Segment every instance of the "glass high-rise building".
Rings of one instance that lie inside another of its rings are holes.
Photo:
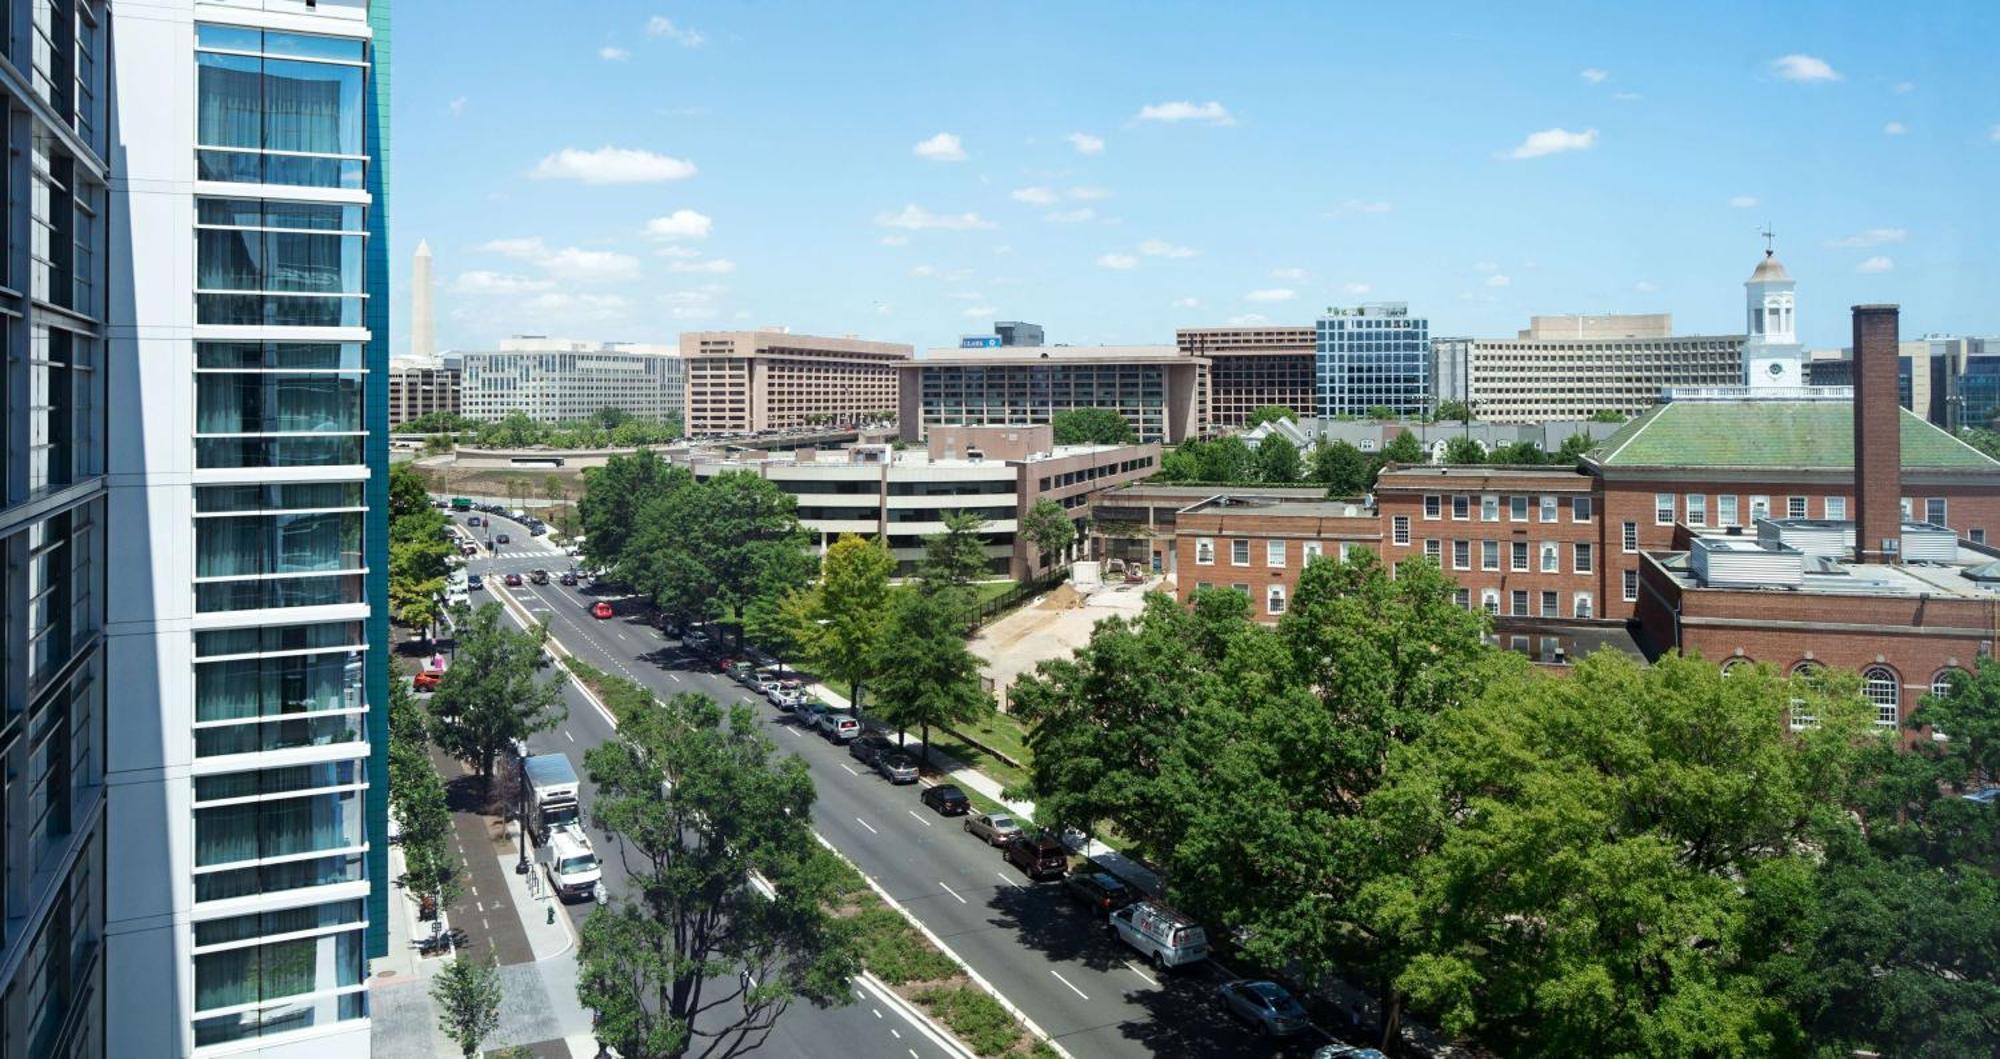
[[[106,242],[106,463],[101,520],[65,524],[101,551],[105,818],[102,860],[106,1055],[350,1056],[368,1054],[367,960],[386,949],[386,622],[387,4],[382,0],[155,0],[119,6],[104,92],[110,136]],[[68,185],[72,168],[51,162],[54,182]]]
[[[1397,415],[1422,415],[1430,402],[1430,345],[1427,319],[1411,316],[1406,303],[1372,303],[1353,308],[1331,309],[1317,320],[1315,332],[1315,386],[1319,417],[1361,416],[1381,408]]]

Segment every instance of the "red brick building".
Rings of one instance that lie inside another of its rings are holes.
[[[1235,588],[1249,597],[1252,615],[1261,621],[1276,622],[1286,611],[1303,567],[1316,556],[1343,557],[1357,547],[1381,552],[1381,524],[1374,511],[1359,501],[1274,499],[1250,496],[1223,495],[1207,498],[1175,513],[1175,537],[1178,598],[1184,603],[1199,588]]]

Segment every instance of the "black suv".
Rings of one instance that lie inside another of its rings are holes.
[[[1056,838],[1044,832],[1035,835],[1019,834],[1003,848],[1003,858],[1018,867],[1032,879],[1061,878],[1068,872],[1068,852]]]
[[[881,753],[894,748],[894,744],[883,735],[876,733],[869,733],[853,740],[848,745],[849,753],[855,759],[872,766]]]
[[[963,815],[969,812],[970,806],[969,798],[957,786],[950,784],[940,784],[927,788],[920,796],[920,801],[943,816]]]
[[[1132,903],[1137,898],[1131,889],[1114,876],[1100,872],[1071,875],[1065,882],[1065,889],[1072,899],[1090,908],[1099,915],[1106,915]]]

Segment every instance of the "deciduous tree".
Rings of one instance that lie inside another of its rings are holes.
[[[1099,445],[1119,445],[1136,443],[1136,435],[1129,421],[1116,411],[1107,408],[1085,407],[1058,411],[1050,418],[1055,444],[1062,445],[1094,444]]]
[[[1369,459],[1358,447],[1344,440],[1323,440],[1315,445],[1311,452],[1310,464],[1311,476],[1315,482],[1325,485],[1330,497],[1343,498],[1359,497],[1373,487],[1374,469]]]
[[[1021,533],[1035,544],[1041,567],[1047,567],[1053,559],[1060,558],[1064,552],[1076,539],[1076,531],[1068,513],[1061,505],[1046,497],[1041,497],[1032,505],[1021,523]]]
[[[482,1043],[498,1026],[502,995],[497,969],[489,962],[462,954],[444,965],[433,978],[429,994],[439,1010],[439,1026],[468,1059],[478,1055]]]
[[[1429,463],[1429,458],[1422,443],[1413,432],[1405,431],[1397,434],[1382,450],[1383,462],[1411,465],[1419,465]]]
[[[548,636],[545,625],[523,633],[506,622],[498,603],[488,603],[473,611],[460,611],[455,656],[431,700],[437,745],[458,759],[476,767],[481,777],[491,777],[495,756],[534,733],[552,728],[568,716],[562,693],[564,678],[559,671],[542,680],[539,675],[551,665],[542,650]]]
[[[742,617],[750,601],[762,596],[777,598],[810,580],[814,564],[807,534],[796,519],[794,499],[772,482],[748,472],[727,472],[672,490],[641,508],[637,527],[627,543],[619,570],[671,615],[682,620]]]
[[[1450,465],[1473,465],[1485,463],[1487,459],[1486,449],[1478,442],[1468,437],[1450,437],[1446,442],[1443,454],[1443,461]]]
[[[1244,430],[1251,430],[1265,423],[1283,420],[1298,421],[1300,415],[1293,407],[1282,405],[1263,405],[1253,409],[1246,418]]]
[[[906,592],[897,596],[874,663],[876,714],[901,732],[913,727],[921,730],[922,752],[927,761],[930,727],[974,721],[994,706],[982,685],[978,660],[966,647],[963,609],[945,594]]]
[[[794,610],[798,620],[793,632],[818,674],[847,683],[850,701],[859,706],[864,682],[874,675],[889,617],[889,581],[897,562],[882,542],[849,534],[834,542],[822,560],[819,580],[804,592],[804,598]]]
[[[1255,450],[1255,460],[1258,478],[1265,483],[1289,484],[1295,482],[1304,470],[1298,448],[1286,437],[1273,432],[1262,439]]]
[[[597,567],[611,571],[625,565],[626,547],[638,527],[639,513],[666,495],[693,482],[687,470],[674,466],[650,450],[642,449],[634,454],[611,456],[603,466],[584,470],[585,493],[577,505],[577,514],[585,535],[582,552]]]
[[[924,538],[925,558],[919,572],[919,578],[928,589],[962,588],[987,575],[989,566],[984,535],[988,520],[976,514],[959,511],[945,514],[943,532]]]

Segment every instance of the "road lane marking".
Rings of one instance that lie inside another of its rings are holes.
[[[680,682],[681,678],[678,674],[673,673],[669,673],[668,675],[670,679],[674,680],[676,682]]]
[[[893,1036],[900,1040],[900,1033],[893,1028],[890,1028],[890,1031]]]
[[[858,817],[855,817],[856,821],[873,834],[878,834],[880,833],[865,821]]]
[[[884,1017],[879,1008],[870,1008],[876,1018],[881,1019]]]
[[[1015,880],[1002,873],[996,872],[996,875],[1002,879],[1002,881],[1017,889],[1024,888]]]
[[[1159,985],[1158,981],[1148,974],[1138,966],[1134,964],[1129,960],[1124,960],[1124,964],[1136,974],[1156,987]]]
[[[947,884],[940,880],[940,884],[943,889],[962,904],[968,904],[965,898],[960,895]]]
[[[1051,969],[1050,973],[1084,1000],[1089,1000],[1088,996],[1057,972]]]
[[[786,728],[785,730],[795,737],[802,737],[802,732],[796,728]]]
[[[922,817],[913,810],[905,810],[914,818],[927,827],[932,826],[930,821]]]
[[[575,743],[574,737],[566,728],[563,733],[568,740]]]
[[[860,773],[856,770],[844,763],[838,763],[840,767],[847,771],[851,775],[858,777]]]

